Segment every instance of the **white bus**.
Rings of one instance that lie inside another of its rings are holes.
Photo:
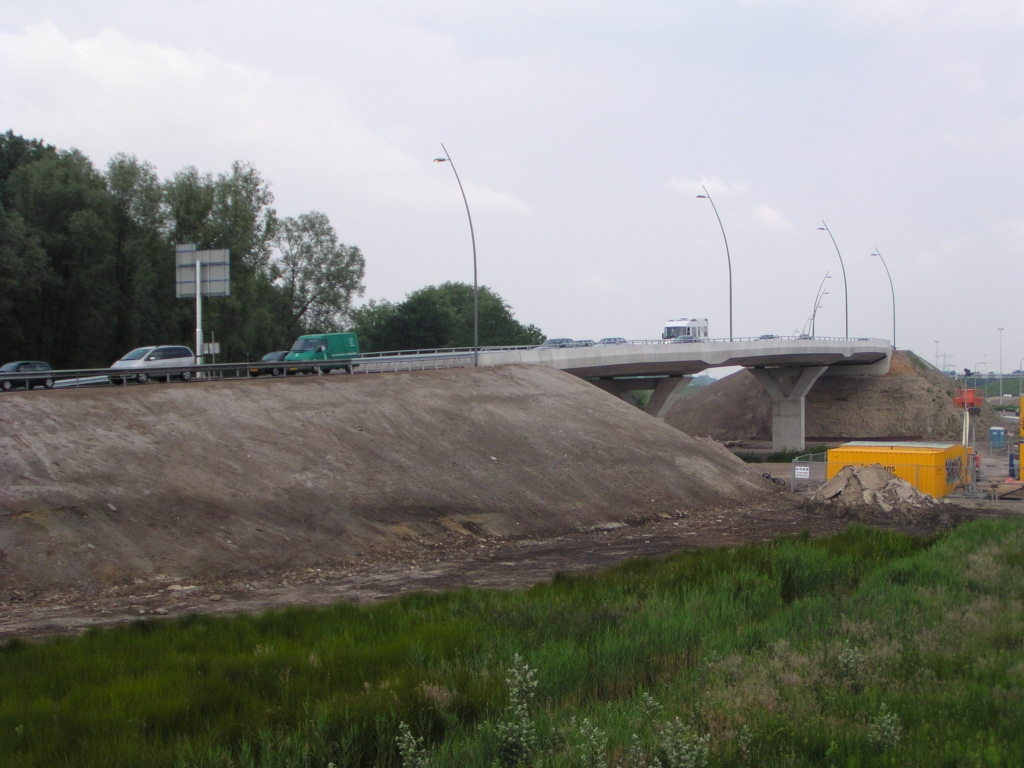
[[[696,342],[708,339],[708,318],[681,318],[669,320],[665,325],[662,336],[663,339],[672,342]]]

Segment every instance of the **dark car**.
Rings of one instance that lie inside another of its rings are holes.
[[[251,367],[249,370],[250,375],[254,377],[268,373],[273,376],[280,376],[284,371],[284,367],[273,367],[268,369],[265,365],[258,367]],[[261,358],[260,363],[271,363],[284,361],[290,351],[287,350],[283,351],[277,351],[268,353]]]
[[[572,347],[575,346],[574,340],[567,338],[550,338],[540,345],[540,349],[552,349]]]
[[[50,364],[39,361],[18,361],[3,365],[0,369],[0,387],[4,391],[9,391],[17,387],[28,389],[41,385],[48,389],[53,388],[54,380],[51,374],[52,370]],[[5,375],[14,373],[23,374],[32,372],[40,372],[40,378],[9,377]]]

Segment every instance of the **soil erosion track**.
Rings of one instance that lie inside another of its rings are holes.
[[[86,590],[142,578],[206,576],[327,564],[452,537],[522,537],[584,530],[605,524],[632,523],[701,508],[758,504],[770,493],[757,473],[711,442],[692,438],[570,375],[538,366],[365,376],[331,376],[8,394],[0,401],[0,585],[32,589],[63,584]]]

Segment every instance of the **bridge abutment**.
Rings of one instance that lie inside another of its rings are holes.
[[[800,450],[805,448],[805,401],[806,395],[818,378],[827,370],[829,366],[807,366],[805,367],[757,367],[749,369],[759,381],[770,396],[772,404],[772,451]]]

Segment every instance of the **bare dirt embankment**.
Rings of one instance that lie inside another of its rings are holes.
[[[822,377],[813,386],[806,399],[806,435],[810,441],[840,441],[854,439],[895,439],[960,440],[963,413],[953,405],[954,381],[910,351],[897,351],[892,358],[889,373],[879,376]],[[666,422],[687,434],[725,440],[771,440],[771,405],[769,396],[750,372],[743,370],[699,390],[677,402],[666,417]],[[979,435],[986,434],[988,426],[1002,424],[996,411],[985,405],[978,421]]]
[[[690,510],[755,505],[772,495],[763,479],[716,446],[688,437],[570,375],[536,366],[382,375],[140,386],[5,395],[0,406],[0,589],[28,591],[54,586],[86,590],[156,579],[182,579],[332,566],[379,557],[408,545],[562,534],[683,514]]]

